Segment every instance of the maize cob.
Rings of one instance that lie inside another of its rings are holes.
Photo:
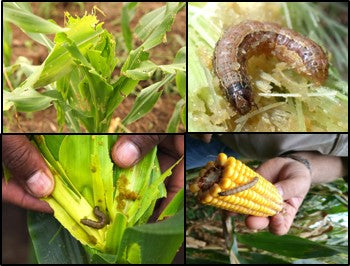
[[[198,178],[189,187],[191,191],[196,194],[200,202],[204,204],[210,205],[233,212],[265,217],[274,215],[282,210],[283,199],[274,185],[240,161],[221,152],[217,158],[216,162],[208,162],[206,166],[200,170]]]

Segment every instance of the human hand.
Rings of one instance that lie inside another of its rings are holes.
[[[168,135],[125,135],[118,138],[117,142],[113,146],[111,155],[113,160],[118,166],[126,168],[135,164],[155,146],[158,145],[158,155],[161,171],[163,172],[176,162],[184,153],[184,137],[181,135],[176,135],[172,136]],[[168,195],[161,203],[158,213],[160,213],[172,199],[179,189],[183,188],[184,182],[184,161],[182,160],[172,171],[172,175],[166,180],[166,184]]]
[[[14,135],[6,135],[2,137],[2,157],[4,166],[10,171],[11,175],[10,179],[7,183],[3,177],[2,182],[2,198],[4,200],[25,208],[45,212],[52,212],[52,210],[47,203],[39,200],[38,198],[50,195],[54,188],[54,179],[43,158],[39,152],[30,142],[26,136]]]
[[[311,174],[308,168],[302,163],[289,158],[284,158],[278,157],[269,160],[260,165],[256,170],[256,171],[268,180],[276,185],[284,200],[283,210],[274,216],[270,217],[265,217],[247,216],[246,223],[247,227],[254,229],[262,229],[269,226],[269,231],[277,235],[284,235],[289,231],[296,214],[306,195],[311,185]]]

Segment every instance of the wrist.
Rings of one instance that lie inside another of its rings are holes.
[[[279,156],[280,157],[285,158],[289,158],[293,160],[303,164],[308,170],[310,174],[311,177],[312,175],[312,168],[310,160],[304,156],[300,154],[294,153],[286,153]]]

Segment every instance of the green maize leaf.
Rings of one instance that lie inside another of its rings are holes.
[[[101,36],[101,40],[96,46],[94,50],[88,50],[86,59],[82,54],[73,41],[69,39],[66,35],[61,34],[61,39],[66,41],[64,46],[75,60],[78,71],[72,71],[70,75],[66,75],[62,80],[58,82],[58,88],[68,100],[70,96],[74,97],[75,101],[71,101],[72,106],[74,104],[75,111],[80,111],[85,117],[80,120],[89,131],[100,131],[99,128],[101,125],[100,121],[105,118],[106,110],[105,104],[108,101],[113,90],[113,87],[109,84],[110,76],[117,62],[114,51],[115,45],[112,37],[109,33],[105,32]],[[73,84],[78,84],[77,89]]]
[[[147,60],[147,61],[142,62],[138,68],[127,70],[125,73],[126,76],[132,79],[137,80],[146,80],[150,78],[153,74],[155,70],[156,70],[158,66],[154,63],[151,61]]]
[[[68,44],[75,45],[81,54],[85,54],[88,49],[99,41],[99,39],[103,32],[101,23],[96,25],[98,22],[95,16],[87,15],[82,18],[73,18],[67,14],[65,15],[69,18],[67,27],[71,28],[65,33],[58,33],[55,39],[56,45],[42,65],[36,69],[20,87],[15,89],[11,94],[7,94],[6,103],[5,107],[8,108],[11,106],[10,102],[14,103],[18,111],[28,112],[42,110],[50,106],[52,99],[42,95],[33,90],[32,88],[44,86],[49,84],[59,79],[70,72],[74,74],[77,72],[72,71],[73,63],[73,59],[67,49]],[[106,40],[100,42],[102,53],[109,52],[104,47]],[[102,95],[103,100],[107,98],[112,89],[111,85],[103,86],[109,88],[109,94],[107,91],[107,95]],[[108,62],[115,66],[115,59],[113,63],[110,58]],[[114,53],[109,56],[114,58]],[[79,128],[75,123],[74,127]],[[84,56],[79,58],[83,60]],[[100,81],[96,86],[100,85]],[[95,114],[99,112],[96,110]],[[104,36],[106,39],[106,33]],[[73,120],[71,124],[74,124]]]
[[[2,42],[3,48],[3,52],[4,66],[6,66],[10,65],[10,63],[12,52],[12,47],[11,49],[12,43],[12,30],[9,23],[8,22],[4,22],[6,23],[3,23],[3,38]]]
[[[11,92],[4,90],[3,91],[3,111],[7,111],[15,104],[10,100],[8,99],[11,98]]]
[[[167,192],[164,183],[160,183],[158,187],[158,195],[153,200],[142,216],[136,221],[135,225],[137,225],[147,223],[147,222],[153,213],[154,208],[157,201],[159,199],[167,196]],[[160,167],[158,162],[156,159],[153,169],[152,168],[150,183],[153,183],[161,174]]]
[[[107,231],[106,240],[106,252],[110,253],[111,254],[116,254],[120,246],[121,240],[127,225],[127,221],[126,216],[121,213],[117,212],[114,220],[111,226],[110,230]]]
[[[173,79],[174,79],[175,75],[169,74],[163,79],[163,80],[153,84],[142,90],[140,94],[137,97],[131,111],[128,114],[123,120],[122,122],[125,126],[139,119],[149,112],[153,107],[154,106],[161,95],[163,91],[159,88],[162,86]]]
[[[152,30],[152,32],[148,35],[143,44],[145,51],[147,51],[152,48],[162,43],[162,42],[166,42],[166,32],[170,31],[172,25],[176,14],[186,5],[182,2],[178,3],[169,2],[166,4],[166,8],[164,16],[159,20],[157,21],[157,25],[153,25],[155,26]],[[150,13],[146,14],[149,15]],[[135,32],[137,31],[136,29]]]
[[[11,3],[13,4],[25,11],[30,12],[32,12],[32,10],[30,2],[14,2],[16,3]]]
[[[145,41],[146,39],[152,32],[161,22],[164,17],[166,9],[166,6],[163,6],[146,14],[140,19],[138,24],[136,28],[135,29],[135,33],[139,39]]]
[[[53,22],[48,21],[36,16],[32,13],[30,3],[25,3],[18,2],[14,3],[7,3],[4,5],[8,5],[9,11],[9,17],[5,16],[4,21],[9,20],[22,29],[30,38],[39,43],[47,47],[51,51],[54,45],[53,43],[44,33],[48,30],[52,33],[64,31],[69,30],[60,27]],[[36,33],[32,32],[33,28],[36,32],[39,28],[35,25],[28,25],[24,20],[28,20],[33,21],[30,23],[36,23],[36,21],[44,21],[44,24],[42,23],[39,24],[41,29],[45,29],[42,31],[40,30],[40,33]],[[9,23],[4,23],[4,31],[6,34],[6,26]],[[21,15],[17,17],[17,12],[21,13]],[[24,22],[26,28],[22,27]],[[4,8],[4,11],[8,9]],[[23,16],[27,18],[24,19]]]
[[[144,51],[144,49],[142,46],[138,48],[134,50],[133,50],[129,53],[128,57],[122,67],[121,71],[124,75],[125,74],[127,70],[134,69],[140,66],[141,62],[147,60],[149,56],[149,53]]]
[[[166,132],[169,133],[175,133],[178,131],[178,127],[180,122],[180,118],[183,107],[185,105],[185,101],[184,99],[180,99],[182,100],[178,101],[175,107],[175,109],[169,122],[167,126]]]
[[[112,171],[113,165],[109,157],[108,144],[108,136],[81,136],[77,135],[69,138],[65,138],[60,149],[60,161],[67,174],[74,185],[83,195],[88,201],[91,207],[100,206],[100,209],[106,209],[106,204],[109,203],[108,210],[112,210],[113,194]]]
[[[88,254],[83,254],[84,256],[88,255],[89,256],[88,261],[91,264],[104,264],[108,263],[109,264],[113,264],[115,261],[115,255],[110,254],[106,253],[103,253],[95,249],[90,248],[89,246],[85,246],[85,249]]]
[[[55,188],[56,192],[52,194],[52,198],[42,199],[46,201],[55,212],[54,215],[57,220],[60,221],[63,226],[77,239],[83,244],[86,245],[94,246],[95,248],[103,250],[104,248],[102,244],[103,240],[96,230],[94,230],[88,227],[86,228],[82,227],[78,221],[80,220],[79,217],[89,216],[89,210],[88,206],[86,202],[80,201],[80,202],[75,198],[68,197],[63,200],[57,201],[64,195],[68,195],[63,193],[64,189],[60,188]],[[80,210],[76,215],[74,212],[68,210]],[[81,214],[84,213],[82,210],[83,208],[86,214],[86,215]],[[56,182],[59,179],[55,179]],[[54,184],[57,186],[58,183]]]
[[[35,33],[25,32],[31,39],[35,41],[48,48],[48,51],[51,52],[54,46],[54,43],[45,35],[41,33]]]
[[[186,98],[186,69],[182,70],[184,71],[177,71],[176,76],[176,82],[177,88],[179,92],[181,97],[184,99]],[[174,63],[182,63],[186,64],[186,47],[181,47],[183,48],[180,48],[176,55],[175,60],[174,58]]]
[[[97,24],[98,22],[97,18],[93,15],[86,15],[81,18],[73,18],[67,13],[68,22],[67,27],[71,29],[64,33],[58,33],[55,38],[55,46],[43,64],[44,66],[39,78],[34,85],[35,88],[47,85],[57,80],[70,72],[74,65],[73,60],[66,48],[68,39],[73,41],[79,49],[80,53],[84,54],[99,41],[100,36],[104,31],[102,28],[102,24]]]
[[[166,7],[162,7],[148,13],[141,18],[138,25],[134,31],[140,40],[144,41],[143,46],[146,51],[154,47],[163,42],[166,38],[166,32],[170,30],[176,14],[185,6],[185,2],[167,2]]]
[[[306,239],[298,236],[290,235],[277,236],[269,232],[260,232],[253,234],[238,234],[237,239],[239,242],[248,246],[279,254],[282,256],[298,258],[306,259],[311,258],[328,257],[333,256],[341,252],[342,253],[347,251],[347,247],[343,247],[334,245],[329,245],[323,244]],[[278,245],[274,245],[277,241]]]
[[[140,247],[137,243],[133,243],[128,247],[127,256],[126,260],[127,258],[128,263],[135,264],[140,264],[141,262],[141,252]]]
[[[43,110],[51,106],[52,98],[43,95],[35,91],[36,90],[20,88],[15,90],[11,92],[4,93],[4,107],[8,109],[13,103],[16,107],[16,110],[20,112],[31,112]]]
[[[153,179],[152,183],[147,186],[144,192],[140,192],[140,197],[142,197],[142,201],[141,202],[140,207],[137,212],[133,216],[130,222],[128,223],[132,224],[135,224],[142,216],[147,208],[152,202],[155,198],[158,198],[159,190],[158,188],[160,184],[164,182],[165,178],[171,175],[172,173],[171,169],[172,170],[182,159],[181,157],[176,163],[169,168],[161,175],[154,180]]]
[[[42,95],[51,97],[52,98],[56,100],[54,103],[58,113],[58,119],[63,119],[63,121],[66,117],[68,127],[75,132],[81,131],[80,128],[79,124],[78,119],[84,123],[89,120],[91,120],[92,122],[91,122],[85,123],[91,125],[93,120],[89,113],[87,114],[84,113],[77,110],[72,109],[72,107],[66,103],[62,97],[62,94],[58,93],[60,92],[56,90],[51,90],[49,91],[43,92]],[[61,111],[63,113],[61,118],[60,115]]]
[[[166,217],[172,216],[174,215],[182,209],[184,205],[184,188],[182,188],[182,189],[178,191],[172,200],[163,211],[159,217],[158,220],[161,220],[165,218]]]
[[[45,141],[48,149],[52,155],[55,160],[58,161],[59,159],[59,155],[60,147],[65,137],[64,135],[53,135],[49,137],[45,137]]]
[[[172,260],[184,239],[184,233],[183,229],[184,223],[184,209],[182,208],[176,215],[164,221],[152,224],[147,224],[126,228],[118,254],[117,263],[123,263],[130,262],[131,258],[139,257],[141,262],[149,264],[160,263],[171,263]],[[135,262],[133,259],[131,262]]]
[[[133,18],[136,10],[136,6],[139,4],[136,2],[124,2],[123,5],[122,9],[122,13],[121,24],[124,41],[128,51],[130,52],[132,49],[132,33],[130,27],[130,22]]]
[[[187,116],[186,105],[184,105],[182,111],[181,120],[182,118],[182,123],[186,129],[186,124],[187,126],[186,122]]]
[[[186,63],[177,63],[166,65],[157,65],[150,61],[145,61],[141,63],[139,67],[134,69],[128,70],[125,73],[126,76],[133,79],[140,80],[146,80],[152,77],[153,74],[155,70],[159,69],[165,73],[174,74],[178,71],[185,71],[186,67]]]
[[[174,64],[166,65],[160,65],[159,68],[160,69],[164,72],[172,74],[174,74],[178,71],[185,71],[186,69],[186,63],[172,63]]]
[[[112,95],[109,100],[107,106],[105,119],[101,123],[101,130],[106,131],[108,128],[111,117],[116,107],[133,91],[138,83],[138,80],[134,80],[130,78],[124,77],[126,76],[121,76],[113,85],[114,89]],[[149,55],[148,53],[144,51],[142,47],[139,47],[129,53],[128,57],[121,70],[122,75],[126,70],[135,68],[139,66],[141,62],[147,60]]]
[[[55,160],[48,147],[45,139],[52,137],[50,136],[43,137],[41,136],[34,136],[36,145],[37,145],[47,161],[49,167],[55,178],[55,189],[49,198],[43,198],[43,200],[47,201],[55,211],[54,216],[61,222],[64,227],[70,231],[73,236],[86,245],[94,246],[96,248],[102,250],[104,249],[102,234],[91,228],[86,226],[82,226],[78,221],[84,217],[94,220],[95,218],[92,213],[91,206],[76,188],[65,172],[64,168],[61,166],[60,162]],[[100,230],[106,230],[104,228]]]
[[[178,71],[176,74],[176,85],[180,95],[183,98],[181,99],[186,99],[186,72],[184,71]]]
[[[118,178],[116,182],[116,188],[117,186],[115,197],[117,202],[116,207],[117,211],[124,213],[128,218],[128,225],[130,226],[134,224],[137,220],[133,220],[137,213],[142,215],[146,210],[148,206],[141,206],[144,200],[144,196],[151,181],[151,172],[155,162],[156,158],[156,148],[155,148],[145,156],[138,164],[131,168],[125,169],[121,169],[117,170]]]
[[[47,162],[49,166],[54,172],[54,174],[58,174],[65,179],[65,182],[68,182],[68,179],[64,170],[60,164],[59,161],[59,155],[58,157],[59,151],[55,149],[60,147],[56,146],[51,146],[49,149],[47,145],[47,140],[49,139],[48,143],[53,144],[56,139],[57,138],[51,139],[54,137],[50,136],[34,135],[33,137],[34,141],[34,145],[36,145],[44,157]]]
[[[181,48],[180,48],[177,53],[174,60],[174,63],[186,63],[187,60],[186,55],[186,46],[185,46]]]
[[[4,8],[4,15],[3,17],[5,21],[8,21],[29,32],[44,33],[44,34],[51,33],[56,33],[60,32],[67,31],[67,29],[62,28],[54,23],[48,21],[29,12],[15,2],[5,2],[3,6]]]
[[[40,213],[29,211],[28,214],[28,230],[32,240],[34,249],[38,263],[43,264],[82,264],[87,262],[84,256],[82,256],[83,248],[76,239],[70,237],[70,233],[61,226],[50,214]]]

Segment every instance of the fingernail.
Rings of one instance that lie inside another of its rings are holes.
[[[118,147],[115,156],[116,154],[116,158],[121,165],[122,163],[122,166],[128,166],[132,165],[135,161],[139,159],[140,155],[139,149],[131,142],[124,142]]]
[[[27,181],[26,183],[28,188],[31,192],[34,195],[40,197],[48,195],[52,189],[52,181],[43,171],[39,170],[40,171],[35,172]]]

